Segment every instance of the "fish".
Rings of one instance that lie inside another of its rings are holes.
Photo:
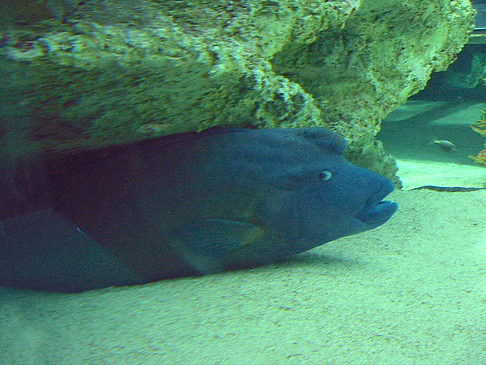
[[[453,142],[446,140],[434,140],[430,142],[430,144],[434,144],[436,145],[442,150],[446,152],[453,152],[457,151],[457,147],[456,146]]]
[[[77,292],[113,286],[137,285],[142,279],[137,273],[130,270],[102,247],[94,242],[79,229],[51,209],[44,209],[0,222],[0,285],[4,286],[52,292]]]
[[[3,233],[0,238],[0,285],[15,286],[38,290],[74,292],[112,286],[143,284],[176,277],[205,275],[230,270],[251,268],[282,260],[333,240],[375,228],[387,222],[398,208],[397,204],[383,199],[395,189],[390,180],[347,162],[343,155],[347,145],[341,136],[325,128],[267,129],[237,129],[216,127],[199,133],[186,133],[158,138],[131,145],[116,152],[101,154],[101,158],[66,171],[45,174],[49,177],[45,207],[32,214],[12,218],[3,222]],[[33,269],[25,258],[35,256],[35,245],[42,247],[43,260],[36,260]],[[24,253],[18,246],[10,256],[7,249],[26,241]],[[12,266],[21,274],[12,275]],[[72,267],[77,272],[63,273]]]

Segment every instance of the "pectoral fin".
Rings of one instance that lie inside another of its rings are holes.
[[[199,220],[183,226],[175,230],[174,233],[178,239],[182,240],[185,244],[187,249],[197,255],[217,260],[224,258],[244,246],[254,243],[265,235],[264,231],[261,227],[247,223],[235,221],[219,219],[214,219],[210,220]]]

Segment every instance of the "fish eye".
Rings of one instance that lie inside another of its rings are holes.
[[[327,181],[331,179],[332,175],[331,171],[327,170],[322,170],[324,171],[320,171],[318,176],[320,181],[322,182]]]

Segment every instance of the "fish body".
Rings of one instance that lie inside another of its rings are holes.
[[[94,242],[76,227],[51,209],[44,209],[18,217],[0,222],[0,285],[25,288],[36,290],[66,292],[76,292],[109,286],[134,285],[142,282],[142,278],[135,272],[130,270],[121,262],[101,246]]]
[[[436,145],[442,150],[446,152],[455,152],[457,149],[456,145],[452,142],[447,140],[433,140],[431,143]]]
[[[61,219],[71,223],[73,229],[83,233],[83,240],[89,238],[89,244],[97,247],[122,269],[124,277],[112,284],[117,285],[150,282],[165,278],[205,274],[266,264],[310,249],[332,240],[374,228],[386,222],[397,209],[397,204],[381,200],[393,190],[391,182],[381,176],[355,166],[345,160],[342,154],[345,148],[344,140],[338,135],[324,128],[245,130],[217,128],[197,134],[189,133],[157,139],[131,146],[126,150],[51,181],[49,208]],[[94,287],[106,286],[106,279],[102,285],[90,285]]]

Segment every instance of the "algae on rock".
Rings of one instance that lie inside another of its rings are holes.
[[[41,19],[29,24],[6,23],[0,31],[0,61],[3,65],[1,92],[9,99],[22,100],[22,110],[15,108],[2,114],[0,129],[13,141],[22,141],[43,151],[59,151],[83,149],[189,131],[197,131],[218,125],[261,128],[319,126],[327,126],[341,133],[350,142],[350,159],[362,161],[364,166],[390,177],[397,171],[394,162],[374,140],[383,117],[425,86],[432,70],[445,70],[463,46],[472,27],[474,12],[468,0],[336,0],[332,1],[312,0],[142,0],[135,2],[124,0],[86,1],[63,23],[56,19]],[[23,110],[30,118],[11,119]]]

